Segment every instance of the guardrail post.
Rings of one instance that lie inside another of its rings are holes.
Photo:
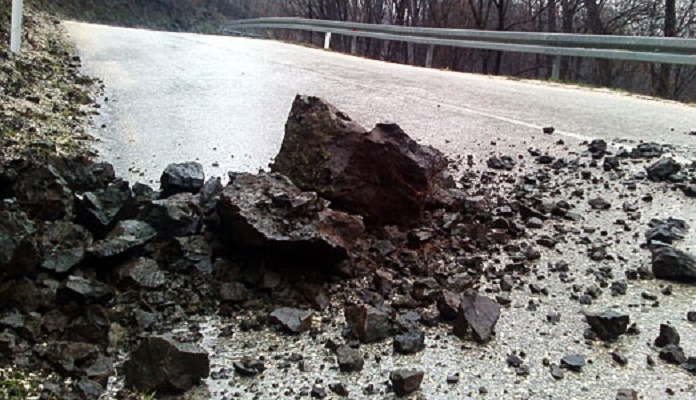
[[[351,42],[351,54],[353,54],[353,55],[357,53],[357,36],[353,36]]]
[[[332,33],[330,32],[326,32],[325,37],[324,45],[324,49],[330,49],[331,39]]]
[[[560,55],[558,55],[554,57],[552,67],[551,80],[557,81],[560,80],[560,72],[561,68],[562,58]]]
[[[432,65],[434,49],[434,45],[429,45],[427,52],[426,59],[426,67],[430,68]]]
[[[12,7],[10,47],[10,50],[17,55],[20,51],[21,45],[22,32],[21,25],[22,27],[23,5],[23,0],[13,0]]]

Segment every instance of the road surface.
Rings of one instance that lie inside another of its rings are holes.
[[[253,172],[266,166],[280,148],[285,121],[294,96],[298,93],[323,96],[368,128],[383,120],[397,121],[410,134],[422,142],[436,146],[451,155],[478,154],[514,145],[519,151],[532,144],[538,147],[559,140],[594,138],[660,141],[693,148],[696,137],[684,134],[696,128],[696,108],[676,103],[640,98],[613,92],[420,68],[363,59],[312,48],[256,39],[159,32],[66,22],[66,27],[80,54],[87,72],[103,79],[107,89],[103,112],[95,126],[107,125],[97,131],[101,155],[114,163],[119,173],[132,180],[157,183],[161,172],[168,163],[195,160],[202,162],[208,175],[223,176],[230,170]],[[557,132],[545,138],[540,132],[543,126],[554,126]]]

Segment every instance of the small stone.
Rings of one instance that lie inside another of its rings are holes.
[[[593,209],[600,210],[607,210],[611,208],[611,204],[602,198],[601,199],[600,197],[589,200],[588,203]]]
[[[396,352],[403,354],[413,354],[422,351],[425,347],[425,334],[421,331],[417,329],[411,329],[406,332],[395,336],[393,345]]]
[[[696,322],[696,311],[691,311],[687,312],[687,320],[690,322]]]
[[[400,369],[390,373],[390,381],[394,391],[397,396],[405,396],[418,390],[424,377],[424,372],[419,370],[405,369]]]
[[[362,370],[364,365],[364,359],[361,353],[357,350],[347,346],[344,346],[336,349],[337,361],[339,365],[339,369],[343,372],[357,372]]]
[[[566,355],[561,360],[561,366],[564,368],[569,369],[573,371],[578,372],[582,370],[586,363],[585,357],[581,355]]]
[[[233,362],[233,367],[239,375],[248,377],[257,375],[261,373],[265,370],[264,361],[245,356],[237,362]]]
[[[553,378],[557,380],[560,380],[564,378],[564,372],[557,364],[553,364],[550,368],[550,372]]]
[[[685,363],[687,359],[682,348],[676,345],[668,345],[661,349],[659,356],[660,358],[668,363],[678,365]]]
[[[615,400],[638,400],[638,392],[634,390],[630,389],[621,389],[617,391],[617,394]]]
[[[673,326],[665,324],[661,324],[659,334],[657,338],[655,339],[654,344],[657,347],[665,347],[669,345],[673,345],[678,346],[680,343],[680,336],[676,329]]]
[[[329,384],[329,389],[333,392],[342,397],[345,397],[349,395],[349,391],[348,390],[344,384],[339,382],[340,383],[333,383]]]
[[[314,385],[311,390],[310,394],[312,398],[317,398],[322,399],[327,397],[327,394],[324,388],[318,385]]]
[[[554,133],[555,132],[555,128],[551,126],[546,126],[548,127],[543,127],[542,131],[543,131],[544,134],[549,134],[549,135]]]
[[[283,307],[275,310],[269,315],[269,319],[271,322],[280,326],[285,330],[290,333],[298,334],[306,331],[311,328],[312,317],[313,313],[310,311],[287,307]]]
[[[610,341],[618,339],[619,336],[625,333],[630,322],[630,317],[626,314],[621,314],[611,310],[598,313],[588,313],[586,316],[587,321],[593,329],[602,340]]]
[[[611,355],[613,360],[618,364],[622,366],[624,366],[628,364],[628,358],[621,354],[616,352],[612,352]]]

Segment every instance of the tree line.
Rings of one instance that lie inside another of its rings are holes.
[[[691,39],[696,35],[696,0],[252,0],[227,0],[232,4],[247,11],[247,15],[262,16],[294,16],[307,18],[409,26],[524,32],[576,33],[583,34],[676,37]],[[620,89],[638,93],[685,101],[696,101],[696,67],[564,57],[561,68],[561,80],[565,81]],[[436,46],[432,66],[459,71],[537,79],[546,79],[551,75],[552,57],[538,55]],[[359,38],[359,53],[367,57],[394,62],[424,65],[427,50],[426,46]],[[350,38],[337,37],[331,47],[340,51],[350,51]],[[301,40],[320,45],[323,36],[306,34]]]

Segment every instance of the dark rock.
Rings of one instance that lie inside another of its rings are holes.
[[[141,257],[127,262],[124,264],[116,268],[116,277],[121,281],[125,281],[130,284],[134,284],[142,288],[153,289],[163,286],[166,282],[166,278],[163,272],[160,270],[156,261],[151,259]]]
[[[160,179],[161,187],[164,196],[169,196],[174,194],[187,192],[196,194],[203,187],[205,180],[205,176],[203,166],[197,162],[187,162],[178,164],[171,164],[166,167]]]
[[[28,169],[20,175],[14,185],[14,193],[20,205],[30,218],[46,221],[50,220],[71,219],[74,215],[73,193],[66,182],[52,165],[46,165]]]
[[[612,352],[611,355],[613,360],[618,364],[622,366],[624,366],[628,364],[628,358],[625,356],[617,352]]]
[[[158,393],[186,391],[202,379],[208,377],[210,370],[210,364],[208,354],[204,349],[189,343],[182,343],[166,336],[152,336],[144,339],[126,361],[123,367],[126,385],[144,392],[158,391]]]
[[[424,376],[424,372],[419,370],[405,369],[400,369],[390,373],[390,381],[395,394],[398,396],[406,396],[414,392],[419,389]]]
[[[33,222],[22,212],[18,212],[0,211],[0,278],[11,278],[29,274],[33,272],[40,260],[40,253],[34,235],[36,232],[36,228]]]
[[[275,310],[269,314],[269,319],[271,323],[279,325],[285,330],[290,333],[298,334],[306,331],[311,328],[312,318],[313,313],[311,311],[298,309],[296,308],[283,307]]]
[[[337,361],[339,366],[340,371],[345,372],[358,372],[362,370],[364,365],[364,359],[360,351],[347,346],[342,346],[336,350]]]
[[[82,398],[86,400],[96,400],[100,398],[105,390],[103,386],[99,383],[92,380],[82,379],[75,384]]]
[[[97,259],[104,260],[118,259],[132,255],[144,247],[146,243],[155,238],[156,234],[155,230],[145,222],[134,220],[126,220],[118,223],[116,227],[110,232],[104,240],[97,242],[88,248],[88,255]]]
[[[96,163],[84,157],[68,158],[57,156],[50,156],[47,163],[52,166],[67,183],[70,189],[75,192],[85,192],[104,188],[115,179],[115,173],[112,165],[108,163]]]
[[[236,282],[232,282],[228,283],[224,283],[220,284],[219,294],[222,301],[229,302],[238,303],[246,301],[249,297],[249,292],[243,283]]]
[[[574,371],[578,372],[586,365],[586,360],[584,356],[580,355],[566,355],[561,360],[561,367]]]
[[[670,246],[662,246],[651,248],[652,256],[652,272],[655,278],[676,281],[681,281],[692,282],[696,281],[696,257],[683,251]]]
[[[337,382],[339,383],[333,383],[329,384],[329,387],[331,391],[342,397],[346,397],[350,394],[348,390],[343,383]]]
[[[218,209],[224,228],[228,233],[233,244],[262,249],[274,254],[317,264],[317,260],[327,265],[331,265],[348,257],[351,248],[363,233],[364,227],[360,218],[336,211],[324,208],[325,202],[314,193],[302,192],[286,178],[277,174],[238,174],[233,176],[233,180],[224,190],[218,205]]]
[[[443,290],[440,295],[437,302],[437,307],[439,311],[441,318],[448,321],[454,320],[457,316],[457,314],[461,301],[461,296],[458,294],[448,290]]]
[[[545,127],[542,129],[543,133],[548,134],[553,134],[555,131],[555,129],[556,128],[548,126],[550,127]]]
[[[419,329],[411,329],[395,336],[393,345],[396,352],[403,354],[413,354],[424,350],[425,346],[425,334]]]
[[[687,197],[694,198],[696,197],[696,184],[689,184],[684,187],[683,190],[684,193]]]
[[[9,329],[5,329],[4,331],[0,332],[0,354],[9,357],[15,352],[16,348],[17,338],[15,334]]]
[[[599,159],[606,154],[607,144],[604,140],[600,139],[592,140],[588,146],[588,150],[591,154],[593,158]]]
[[[685,363],[687,359],[682,348],[680,346],[671,344],[664,347],[660,350],[659,357],[668,363],[678,365]]]
[[[489,158],[487,162],[487,166],[492,169],[497,169],[512,170],[516,164],[516,162],[513,158],[509,156],[505,156],[499,157],[494,156],[494,157]]]
[[[167,198],[146,203],[141,212],[138,219],[147,223],[156,230],[159,238],[169,238],[174,237],[189,236],[197,234],[201,229],[203,217],[198,199],[189,193],[178,193]]]
[[[665,347],[669,345],[673,345],[678,346],[680,343],[680,336],[677,331],[673,326],[665,324],[660,324],[660,331],[658,337],[655,339],[654,344],[657,347]]]
[[[514,368],[517,368],[521,366],[524,362],[520,357],[514,354],[510,354],[506,359],[506,363],[510,366]]]
[[[369,343],[381,340],[389,336],[392,329],[392,323],[388,314],[373,307],[368,305],[355,305],[347,307],[344,311],[346,321],[352,333],[363,343]]]
[[[553,378],[557,380],[560,380],[564,378],[564,371],[557,364],[553,364],[550,368],[550,372]]]
[[[604,171],[611,171],[618,170],[620,166],[620,161],[618,157],[605,157],[602,167],[603,167]]]
[[[477,342],[482,343],[489,341],[494,333],[494,329],[500,316],[500,305],[495,301],[489,298],[476,294],[462,296],[460,305],[457,316],[454,322],[453,333],[460,338],[465,338],[468,328],[471,327],[473,336]]]
[[[59,370],[64,373],[73,373],[78,371],[87,361],[95,358],[99,352],[98,347],[93,344],[78,342],[57,341],[49,344],[45,350],[46,352],[45,357]]]
[[[691,311],[687,312],[687,320],[690,322],[696,322],[696,311]]]
[[[102,237],[112,229],[118,221],[133,217],[135,212],[135,206],[131,190],[128,182],[120,180],[113,183],[106,188],[95,192],[87,192],[77,196],[76,203],[77,210],[76,221],[87,228],[97,236]]]
[[[619,336],[625,333],[630,322],[629,314],[621,314],[611,310],[598,313],[590,313],[586,314],[587,321],[600,339],[607,341],[612,341],[618,339]]]
[[[663,220],[657,220],[657,219],[650,221],[651,228],[645,233],[645,237],[648,244],[650,244],[655,241],[665,243],[671,244],[675,241],[684,239],[689,228],[688,224],[684,221],[679,219],[670,218]]]
[[[248,357],[244,357],[238,361],[233,363],[233,367],[238,374],[242,376],[255,376],[261,373],[265,370],[265,365],[263,361],[255,359]]]
[[[318,398],[322,399],[327,397],[327,394],[324,388],[318,385],[314,385],[311,390],[310,394],[312,398]]]
[[[271,167],[272,171],[287,175],[301,190],[314,191],[332,201],[332,206],[350,213],[364,216],[367,223],[382,225],[392,224],[409,225],[419,220],[427,200],[438,184],[438,178],[448,165],[443,154],[434,148],[420,145],[414,141],[395,124],[379,124],[372,131],[368,132],[334,107],[316,97],[296,96],[286,126],[285,137],[280,151]]]
[[[611,208],[611,204],[607,202],[607,201],[600,197],[592,199],[588,201],[588,203],[593,209],[602,210],[607,210]]]
[[[637,391],[630,389],[621,389],[617,391],[617,392],[615,400],[637,400],[639,399]]]
[[[81,304],[104,303],[110,301],[114,295],[114,290],[109,286],[103,283],[77,276],[69,276],[58,288],[56,294],[56,301],[64,304],[70,302],[74,302]]]
[[[655,181],[663,181],[667,180],[670,176],[680,171],[682,166],[677,162],[671,158],[662,158],[653,164],[646,167],[647,174],[649,179]]]
[[[83,261],[87,247],[91,246],[93,241],[92,236],[86,229],[79,225],[64,221],[42,223],[38,236],[38,246],[40,250],[42,260],[40,264],[42,268],[58,273],[64,273],[69,271],[74,267]]]
[[[200,202],[201,208],[205,211],[214,209],[224,188],[219,178],[210,178],[205,184],[202,189],[200,193]]]
[[[631,151],[630,156],[633,158],[643,158],[647,159],[660,157],[664,151],[662,145],[655,143],[641,143]]]

